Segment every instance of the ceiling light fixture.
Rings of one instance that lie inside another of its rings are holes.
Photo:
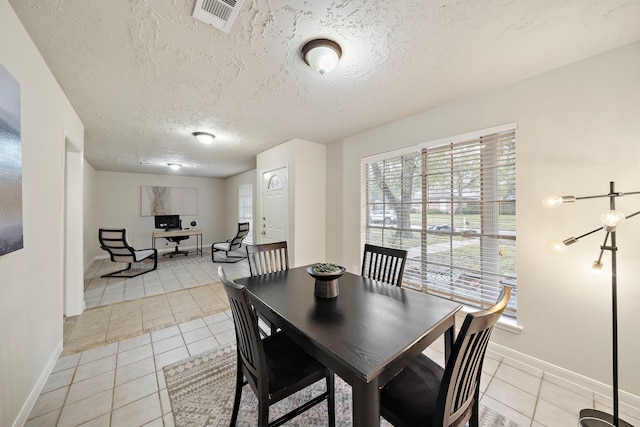
[[[167,163],[167,167],[168,166],[173,170],[179,170],[182,166],[182,164],[178,163]]]
[[[192,135],[195,136],[198,141],[204,144],[208,144],[212,143],[215,137],[213,134],[205,132],[193,132]]]
[[[341,56],[342,52],[340,45],[331,40],[325,39],[317,39],[309,42],[302,47],[302,56],[305,62],[315,71],[323,75],[333,70],[336,66]]]

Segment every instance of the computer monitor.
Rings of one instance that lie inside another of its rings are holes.
[[[179,215],[155,215],[155,229],[163,229],[167,230],[174,229],[181,229],[181,223]]]

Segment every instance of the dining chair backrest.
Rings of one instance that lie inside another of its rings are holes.
[[[237,284],[227,278],[222,268],[219,266],[219,275],[229,299],[236,334],[238,355],[241,359],[241,366],[247,381],[257,396],[268,396],[268,381],[265,356],[258,328],[257,318],[245,287]]]
[[[397,286],[401,286],[407,258],[407,251],[399,249],[385,247],[369,244],[365,244],[362,265],[361,275],[365,277]]]
[[[493,327],[507,306],[510,299],[510,290],[509,286],[504,286],[496,304],[484,310],[467,314],[455,342],[444,372],[438,398],[438,408],[442,408],[435,415],[435,425],[462,425],[472,417],[474,410],[476,418],[479,405],[479,389],[482,366]]]
[[[290,269],[289,268],[288,250],[286,241],[252,245],[247,245],[246,248],[251,276],[261,275]]]

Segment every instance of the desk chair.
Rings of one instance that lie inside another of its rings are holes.
[[[229,252],[240,248],[243,240],[249,232],[249,222],[245,222],[241,223],[238,223],[238,230],[236,236],[223,242],[217,242],[212,244],[211,251],[212,262],[229,263],[234,263],[246,258],[243,254],[242,256],[229,255]],[[215,259],[215,253],[220,251],[225,252],[225,258]]]
[[[510,298],[510,288],[505,286],[495,305],[485,310],[467,314],[455,342],[445,369],[422,353],[380,390],[380,399],[381,415],[394,426],[464,426],[467,421],[470,427],[479,427],[479,387],[483,362],[492,329],[506,307]]]
[[[134,249],[128,242],[126,235],[126,229],[101,229],[99,231],[99,237],[100,247],[109,253],[111,261],[116,262],[124,262],[129,265],[124,269],[100,276],[103,277],[124,277],[128,278],[135,277],[154,270],[157,268],[157,250],[154,248],[139,250]],[[141,262],[147,259],[153,259],[153,267],[134,274],[119,274],[130,270],[133,263]]]
[[[237,354],[236,386],[233,410],[230,425],[235,426],[237,419],[243,386],[248,384],[258,399],[258,427],[279,426],[327,399],[329,426],[335,426],[334,373],[319,362],[282,331],[261,339],[259,333],[256,315],[246,288],[228,279],[220,265],[218,273],[228,297],[236,332]],[[323,379],[326,381],[326,391],[320,394],[274,421],[269,422],[269,410],[270,406]]]
[[[361,275],[365,277],[397,286],[401,286],[405,266],[407,258],[407,251],[405,250],[365,244]]]
[[[172,259],[174,255],[183,254],[188,257],[188,251],[184,250],[179,250],[179,246],[180,242],[189,238],[191,236],[174,236],[172,237],[165,237],[165,239],[169,242],[175,242],[175,250],[171,252],[165,253],[164,252],[163,256],[168,256]],[[166,231],[170,231],[172,230],[168,230]]]

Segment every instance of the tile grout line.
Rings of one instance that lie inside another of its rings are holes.
[[[533,427],[533,423],[535,422],[537,410],[538,410],[538,404],[540,400],[540,396],[542,389],[544,378],[544,371],[541,377],[540,381],[536,395],[536,397],[530,425]]]

